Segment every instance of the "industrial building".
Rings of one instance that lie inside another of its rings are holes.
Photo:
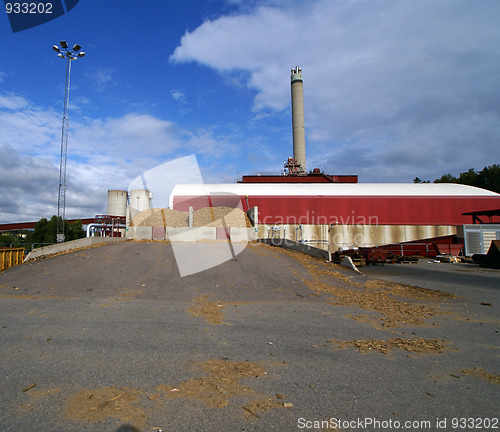
[[[323,248],[329,245],[330,249],[374,246],[456,234],[461,235],[462,226],[470,222],[470,216],[462,214],[477,209],[491,210],[500,207],[500,195],[490,191],[469,186],[453,184],[320,184],[229,184],[177,185],[172,192],[170,207],[176,210],[187,211],[190,206],[196,209],[207,206],[209,200],[219,206],[231,206],[241,201],[244,211],[257,206],[259,237],[276,236],[311,243]]]
[[[479,211],[488,214],[500,210],[500,194],[467,185],[441,183],[437,184],[422,183],[416,184],[358,183],[357,174],[326,174],[317,169],[307,172],[304,119],[303,77],[301,68],[296,67],[291,70],[292,129],[293,133],[293,157],[289,157],[285,163],[283,173],[275,175],[246,175],[236,184],[177,184],[170,195],[169,209],[188,213],[207,207],[227,207],[240,209],[250,214],[254,227],[249,238],[284,238],[308,244],[331,251],[361,247],[370,247],[447,236],[466,237],[472,214]],[[124,217],[127,213],[127,228],[132,220],[140,211],[150,208],[150,196],[148,191],[131,191],[128,197],[130,205],[125,213],[123,191],[110,191],[110,205],[118,216]],[[145,237],[160,238],[167,235],[165,230],[155,237],[153,226]],[[500,239],[500,229],[492,233],[488,231],[485,238]],[[473,228],[473,236],[482,231]],[[474,237],[474,243],[487,244],[478,240]]]
[[[332,250],[376,246],[458,234],[463,239],[463,225],[470,223],[470,215],[463,214],[480,210],[488,212],[500,208],[500,195],[483,189],[457,184],[359,184],[357,175],[330,175],[315,169],[308,173],[306,169],[303,92],[303,77],[301,68],[296,67],[291,70],[292,129],[293,133],[293,157],[288,158],[283,175],[246,175],[238,184],[176,185],[170,199],[170,208],[186,211],[192,206],[195,210],[215,202],[220,206],[235,206],[239,204],[248,212],[252,207],[257,208],[256,224],[259,238],[278,237],[309,243],[321,248]]]

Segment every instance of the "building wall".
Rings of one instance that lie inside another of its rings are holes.
[[[291,224],[287,225],[264,224],[258,226],[258,232],[259,238],[284,238],[308,244],[323,249],[333,251],[340,249],[350,249],[358,247],[372,247],[382,245],[457,234],[457,227],[448,225],[322,225],[307,224],[303,225]]]
[[[248,202],[249,207],[257,206],[259,210],[259,223],[266,224],[329,224],[352,225],[462,225],[470,222],[470,216],[463,216],[462,213],[479,209],[486,210],[500,206],[500,199],[488,197],[428,196],[423,197],[415,196],[332,196],[297,196],[291,197],[269,196],[236,197],[237,202],[241,202],[245,211]],[[206,196],[187,196],[182,197],[174,197],[174,210],[187,211],[188,206],[192,206],[196,209],[208,206],[208,200]],[[234,206],[235,197],[215,196],[211,198],[212,204]]]
[[[491,210],[500,208],[500,194],[474,187],[454,184],[357,184],[232,184],[176,185],[170,199],[172,209],[184,211],[191,205],[196,209],[209,206],[222,206],[239,207],[245,210],[258,207],[258,232],[260,238],[277,237],[305,241],[309,244],[333,250],[363,246],[368,247],[457,234],[457,228],[470,222],[470,216],[462,216],[464,212]]]
[[[456,226],[470,223],[470,216],[463,216],[462,213],[481,210],[491,210],[500,208],[500,194],[469,186],[453,184],[337,184],[224,184],[176,185],[170,198],[171,208],[182,211],[187,211],[189,206],[193,206],[195,210],[202,207],[219,206],[240,207],[245,211],[256,205],[259,209],[259,223],[263,224],[368,225],[447,225]]]

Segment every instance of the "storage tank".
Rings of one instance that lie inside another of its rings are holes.
[[[130,207],[140,212],[141,211],[147,210],[151,208],[152,193],[147,190],[131,190],[130,192],[129,199]]]
[[[127,191],[123,190],[108,190],[107,215],[124,217],[126,216],[127,200]]]

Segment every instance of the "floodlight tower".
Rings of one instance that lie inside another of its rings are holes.
[[[64,229],[65,209],[66,187],[66,165],[67,153],[68,131],[68,124],[69,118],[68,114],[69,104],[70,75],[71,69],[71,61],[84,56],[86,52],[81,52],[81,45],[75,44],[70,50],[66,41],[60,41],[60,48],[54,44],[52,48],[60,58],[66,59],[66,72],[65,87],[64,106],[62,128],[60,164],[59,190],[58,193],[58,208],[57,231],[57,243],[64,242],[65,238]]]

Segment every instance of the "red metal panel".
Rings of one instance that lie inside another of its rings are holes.
[[[358,175],[328,175],[321,173],[317,174],[302,175],[249,175],[243,176],[240,183],[312,183],[358,183]]]
[[[290,197],[279,196],[248,196],[250,207],[259,206],[259,223],[313,224],[384,225],[461,225],[469,222],[469,217],[461,214],[478,208],[484,210],[500,208],[500,199],[496,197],[452,196],[299,196]],[[188,211],[184,203],[188,202],[196,209],[206,206],[207,197],[174,197],[174,210]]]
[[[189,207],[193,207],[194,212],[195,211],[201,208],[210,207],[227,207],[244,209],[242,203],[245,203],[245,197],[240,197],[234,194],[224,194],[220,195],[214,195],[208,196],[204,195],[200,196],[191,196],[187,197],[183,196],[177,196],[174,198],[173,209],[186,212],[189,211]]]
[[[165,228],[163,227],[152,227],[152,239],[155,240],[164,240],[166,236],[165,233]]]
[[[230,238],[229,232],[229,228],[225,227],[216,227],[216,239],[219,240],[225,240]]]
[[[438,250],[440,254],[447,254],[451,255],[456,256],[463,254],[464,244],[435,244],[435,246]]]

